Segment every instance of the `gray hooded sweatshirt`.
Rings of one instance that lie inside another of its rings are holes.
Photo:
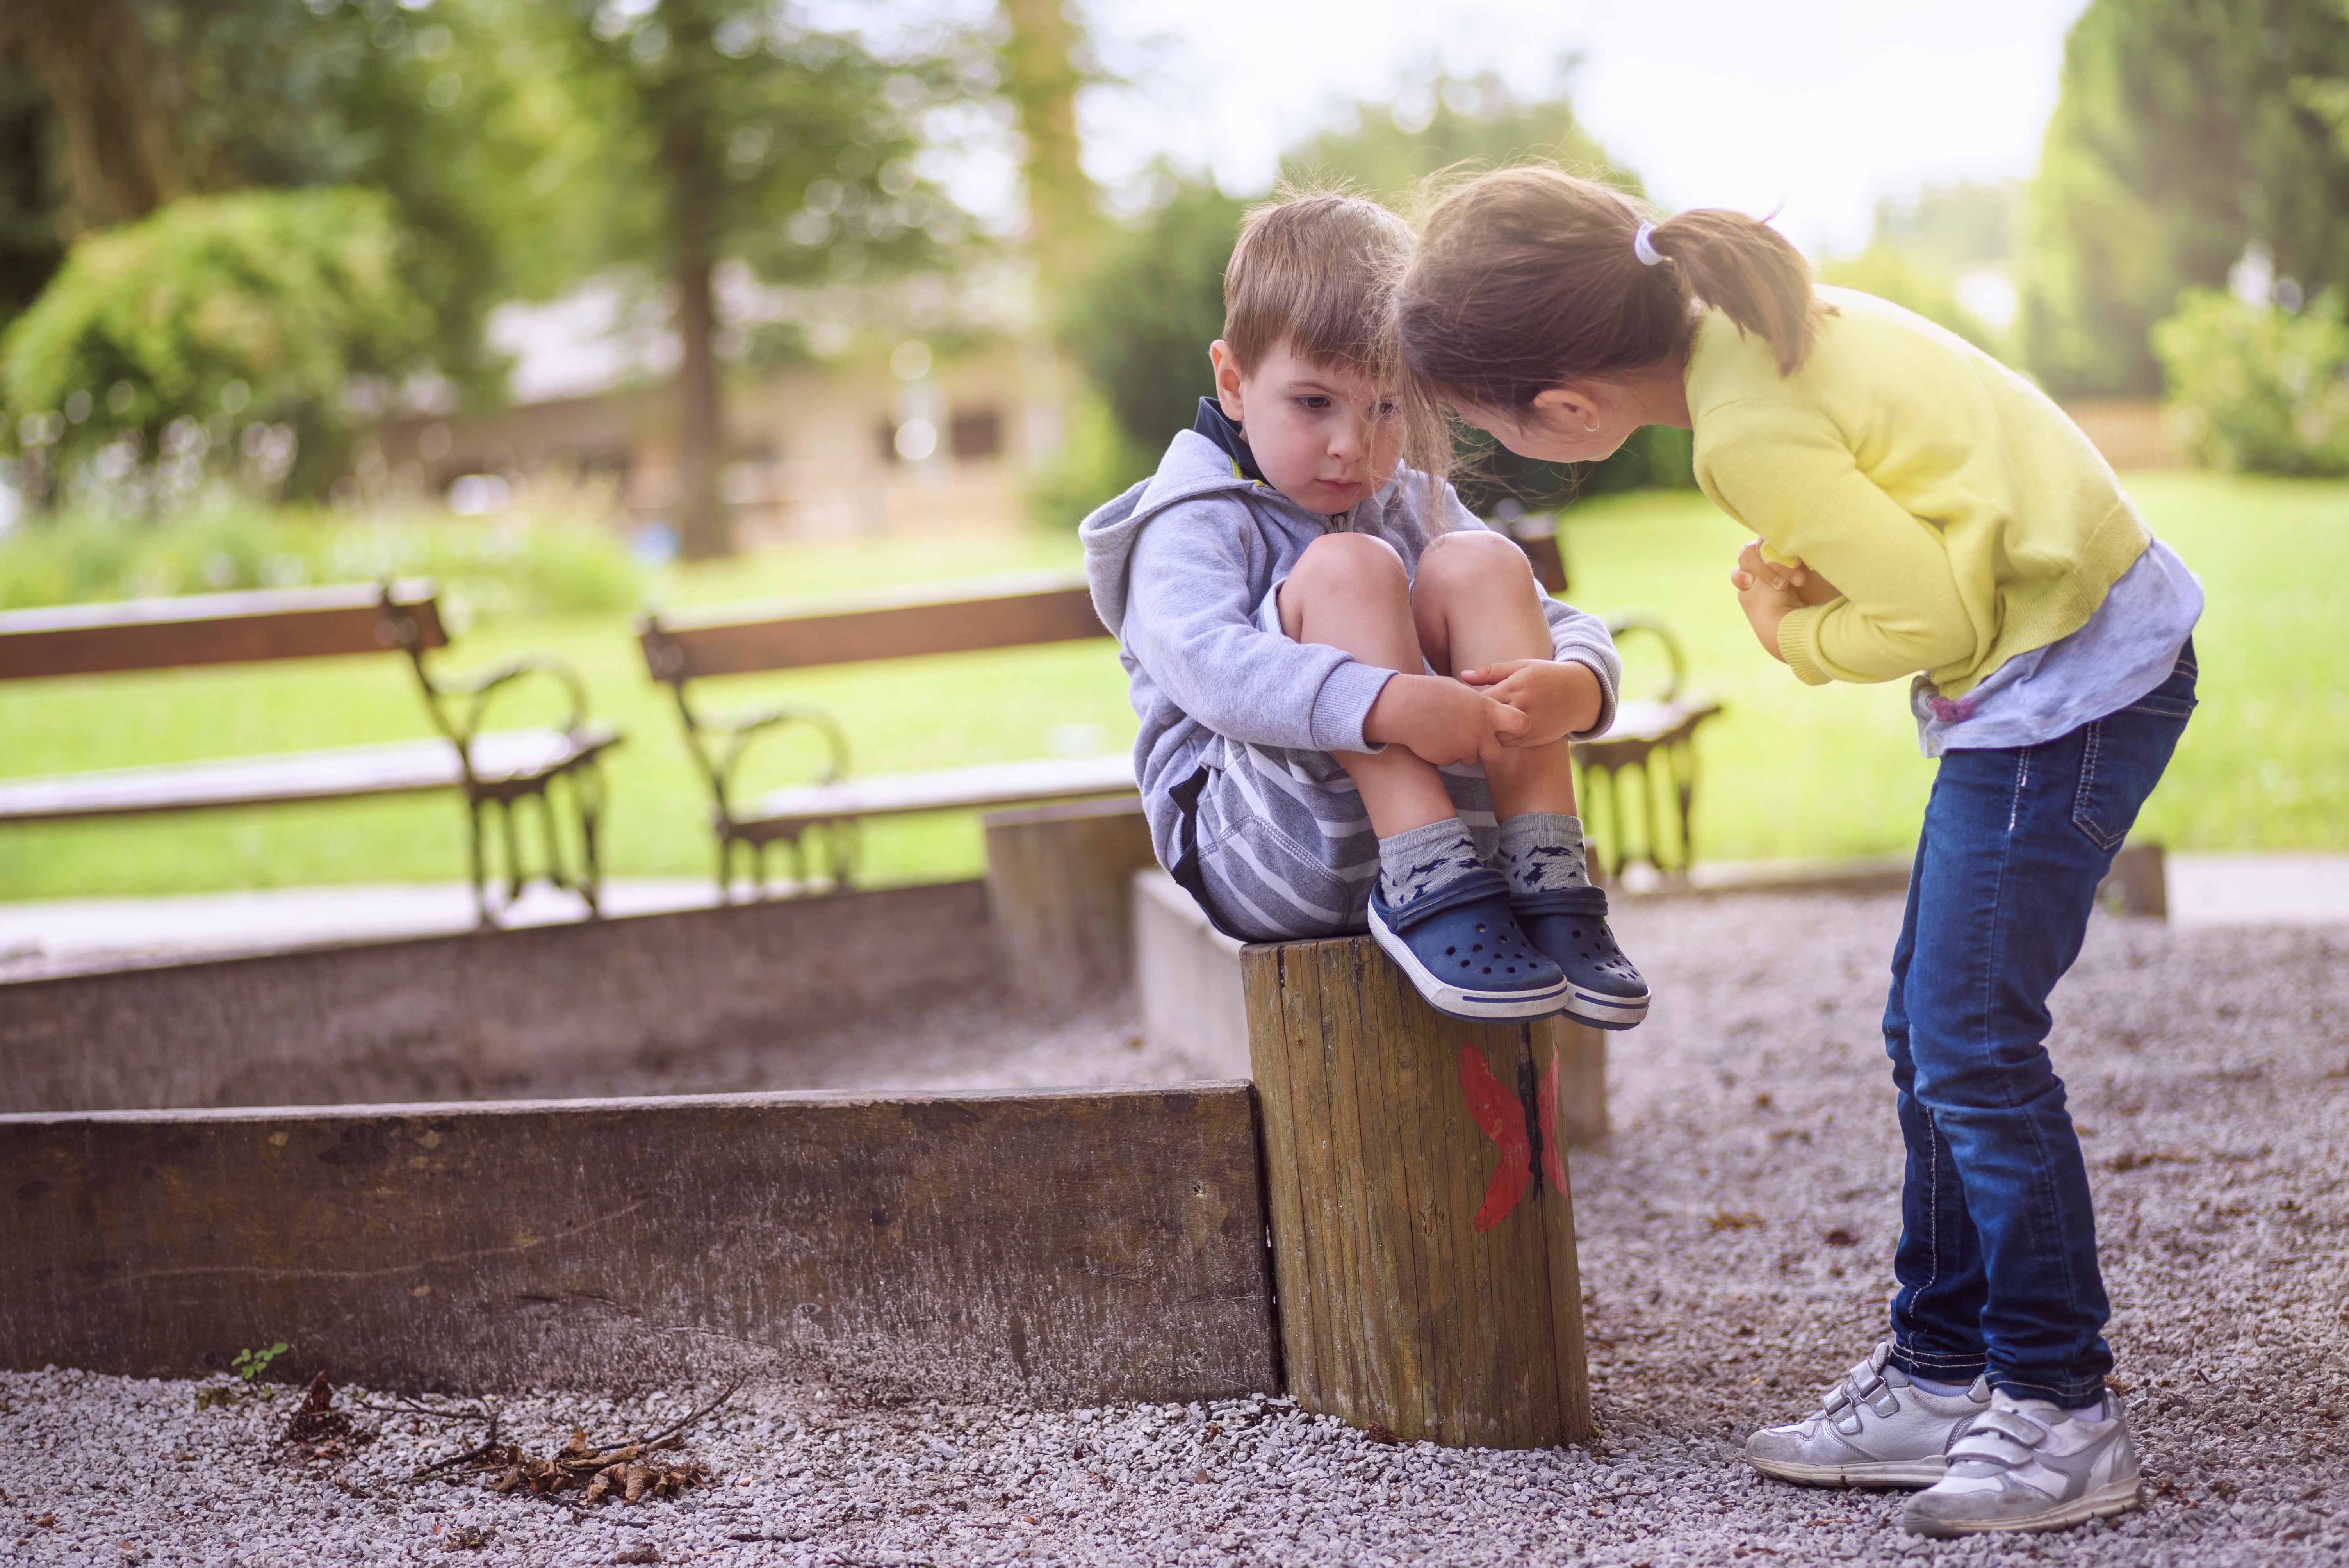
[[[1446,485],[1441,492],[1444,525],[1430,522],[1425,476],[1402,469],[1383,488],[1337,517],[1318,515],[1243,472],[1239,459],[1197,430],[1177,434],[1154,475],[1096,510],[1080,527],[1092,596],[1102,622],[1118,639],[1140,727],[1133,760],[1157,856],[1171,870],[1178,863],[1184,809],[1174,793],[1204,768],[1277,769],[1302,787],[1268,791],[1266,807],[1300,819],[1285,826],[1290,841],[1319,845],[1351,881],[1375,875],[1376,848],[1350,785],[1329,752],[1379,750],[1362,736],[1368,712],[1392,671],[1364,665],[1339,648],[1299,643],[1258,625],[1258,608],[1313,541],[1339,530],[1371,534],[1394,546],[1412,571],[1436,533],[1483,527]],[[1543,595],[1557,659],[1583,662],[1598,676],[1604,697],[1598,721],[1580,739],[1603,734],[1614,719],[1621,665],[1603,622]],[[1326,810],[1316,799],[1316,782],[1338,795]]]

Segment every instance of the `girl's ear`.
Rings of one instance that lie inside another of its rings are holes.
[[[1541,423],[1561,432],[1583,432],[1596,429],[1600,417],[1598,406],[1585,389],[1578,386],[1547,387],[1537,394],[1531,406],[1535,417]]]
[[[1223,339],[1212,341],[1209,348],[1210,357],[1219,404],[1226,418],[1238,424],[1245,424],[1241,370],[1236,356]]]

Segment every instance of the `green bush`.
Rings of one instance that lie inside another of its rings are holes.
[[[497,518],[470,519],[427,511],[357,520],[305,508],[272,508],[237,500],[219,500],[161,523],[140,522],[99,511],[70,511],[0,534],[0,608],[380,580],[388,577],[429,577],[440,585],[451,619],[459,623],[554,613],[625,611],[642,601],[643,575],[616,535],[595,521],[532,504],[527,496]]]
[[[2324,294],[2299,313],[2249,304],[2221,290],[2188,291],[2178,312],[2155,325],[2152,341],[2167,374],[2171,410],[2189,449],[2205,466],[2232,470],[2303,476],[2349,476],[2349,316],[2338,294]]]
[[[342,471],[345,445],[364,412],[352,397],[370,379],[382,394],[423,364],[434,321],[406,279],[406,246],[388,199],[377,191],[326,188],[182,199],[135,223],[83,239],[37,300],[0,339],[0,388],[5,388],[10,433],[40,471],[62,475],[128,436],[140,462],[240,450],[297,494],[316,494]]]

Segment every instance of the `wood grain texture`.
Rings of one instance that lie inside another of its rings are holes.
[[[1016,994],[1044,1002],[1066,1001],[1123,990],[1133,975],[1133,933],[1130,887],[1133,872],[1157,864],[1139,799],[1050,806],[989,814],[984,820],[991,923],[1003,961],[1006,982]]]
[[[186,596],[0,613],[0,679],[64,676],[395,651],[384,630],[380,584],[349,584],[319,588]],[[414,618],[423,649],[448,644],[429,582],[395,583],[394,599]]]
[[[1475,1216],[1504,1151],[1472,1118],[1462,1085],[1464,1046],[1514,1099],[1532,1096],[1542,1074],[1556,1065],[1563,1100],[1588,1073],[1573,1033],[1555,1025],[1475,1026],[1446,1019],[1430,1010],[1367,937],[1249,946],[1241,954],[1259,1099],[1284,1360],[1291,1394],[1307,1409],[1455,1446],[1538,1447],[1584,1440],[1591,1434],[1570,1193],[1544,1178],[1487,1231],[1475,1230]]]
[[[995,975],[984,885],[969,881],[524,928],[146,965],[0,984],[0,1111],[54,1111],[399,1101],[471,1097],[559,1067],[583,1075],[647,1063],[689,1064],[730,1048],[788,1052],[844,1022],[916,1003],[986,992]]]
[[[820,1379],[856,1397],[969,1398],[1056,1406],[1225,1398],[1275,1387],[1276,1368],[1251,1096],[1244,1083],[1124,1090],[960,1096],[754,1095],[523,1104],[0,1117],[0,1189],[8,1202],[8,1267],[0,1270],[0,1366],[57,1364],[140,1377],[200,1374],[258,1336],[285,1338],[291,1369],[397,1387],[491,1392],[548,1384],[627,1389],[740,1370]]]
[[[640,638],[654,678],[673,680],[1106,637],[1081,577],[1056,573],[988,581],[981,584],[917,585],[857,600],[807,605],[739,605],[648,618]]]

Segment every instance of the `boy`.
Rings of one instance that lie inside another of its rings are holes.
[[[1170,447],[1155,475],[1097,511],[1081,529],[1095,604],[1120,644],[1141,726],[1134,760],[1157,854],[1219,929],[1246,941],[1311,938],[1368,929],[1435,1008],[1467,1020],[1524,1019],[1561,1012],[1602,1027],[1630,1028],[1646,1015],[1648,988],[1607,930],[1605,895],[1588,882],[1567,742],[1604,732],[1615,710],[1619,662],[1601,622],[1545,596],[1517,547],[1469,516],[1451,490],[1398,467],[1401,431],[1378,347],[1385,282],[1407,257],[1411,235],[1398,217],[1359,197],[1307,191],[1256,210],[1245,222],[1225,276],[1226,330],[1208,350],[1217,392]]]

